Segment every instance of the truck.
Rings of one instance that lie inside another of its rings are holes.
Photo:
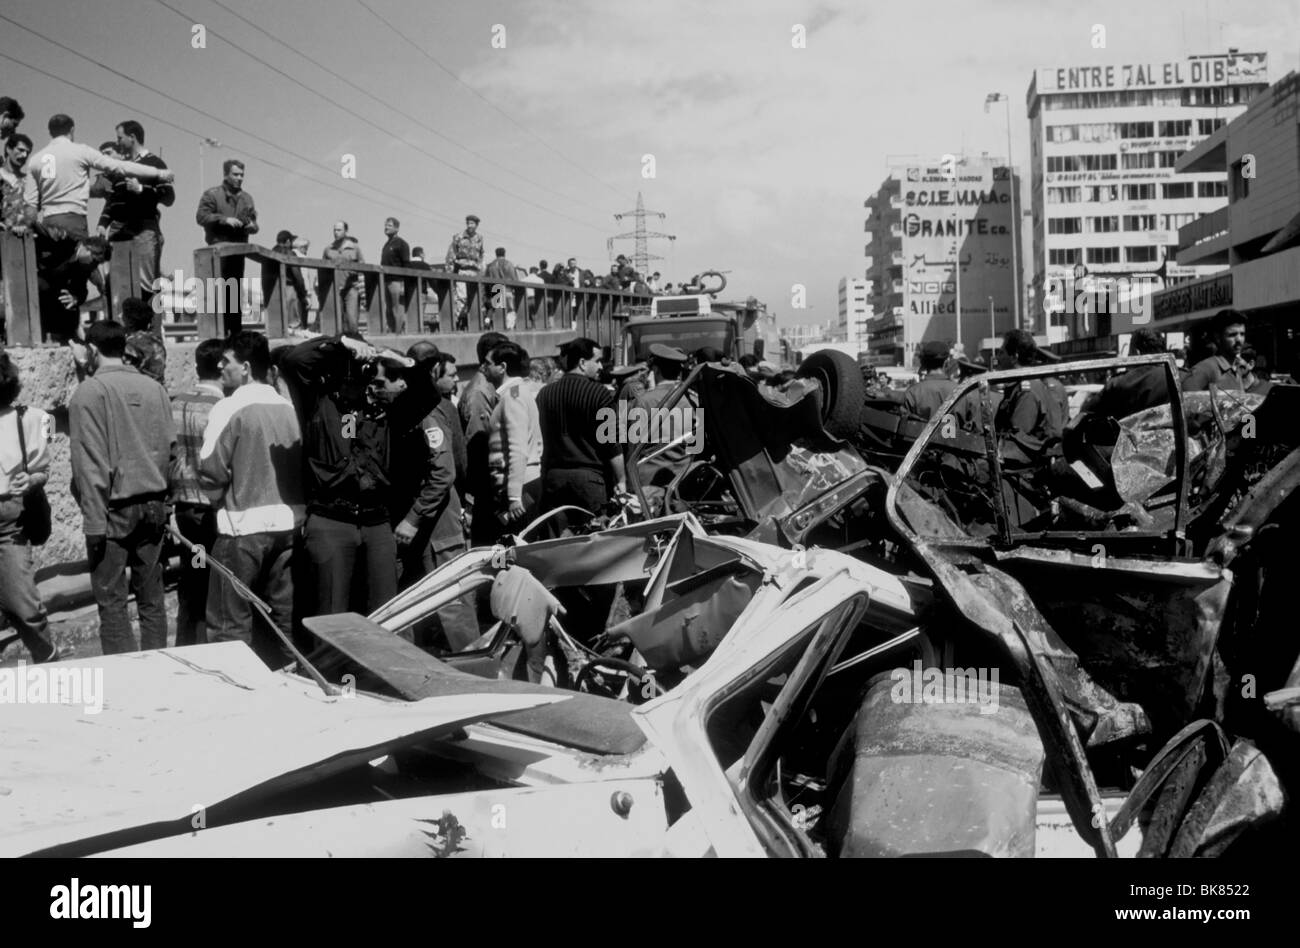
[[[768,313],[765,305],[752,296],[742,301],[720,301],[716,298],[726,286],[726,277],[716,271],[708,271],[699,278],[716,277],[721,283],[711,288],[696,283],[699,293],[655,297],[648,307],[632,314],[625,326],[622,364],[630,364],[648,359],[650,345],[657,343],[673,346],[690,355],[702,347],[714,347],[733,361],[748,353],[777,365],[790,361],[783,349],[773,316]]]

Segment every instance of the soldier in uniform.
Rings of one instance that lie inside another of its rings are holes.
[[[931,341],[923,344],[918,353],[921,374],[921,379],[908,388],[903,397],[903,405],[906,410],[922,419],[929,420],[956,388],[956,384],[944,370],[949,357],[950,345],[941,341]]]
[[[1165,366],[1157,364],[1132,368],[1107,380],[1100,392],[1090,396],[1083,405],[1083,410],[1117,419],[1121,419],[1144,409],[1168,403],[1169,399],[1167,372]],[[1131,338],[1129,354],[1134,356],[1166,352],[1164,334],[1150,328],[1143,327],[1134,331]]]
[[[473,214],[466,216],[466,227],[464,231],[453,236],[444,261],[456,274],[477,275],[483,270],[484,245],[482,236],[476,232],[481,218]],[[457,310],[455,320],[456,328],[461,330],[468,329],[468,297],[467,284],[458,282],[454,285]]]
[[[649,366],[644,362],[639,362],[630,365],[617,367],[611,370],[610,374],[616,389],[616,400],[634,403],[636,398],[648,390],[647,381]]]
[[[995,418],[995,426],[1002,439],[1004,457],[1009,461],[1032,465],[1042,464],[1055,451],[1059,452],[1059,444],[1068,416],[1068,401],[1062,401],[1063,387],[1056,379],[1045,380],[1035,378],[1011,383],[1005,390]],[[1000,368],[1007,369],[1036,364],[1044,360],[1031,334],[1023,330],[1010,330],[1005,334],[1000,356]],[[1056,382],[1055,387],[1048,385],[1047,381]]]
[[[656,343],[650,346],[650,364],[656,379],[656,385],[634,398],[629,411],[629,429],[636,421],[645,426],[644,440],[650,441],[642,457],[655,456],[639,463],[637,473],[653,511],[660,512],[663,490],[688,460],[687,443],[672,444],[679,439],[692,436],[685,428],[686,423],[695,424],[695,404],[690,392],[666,413],[658,412],[666,399],[678,385],[689,357],[678,348]]]

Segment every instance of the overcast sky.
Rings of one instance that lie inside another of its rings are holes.
[[[164,271],[186,268],[202,239],[193,217],[199,194],[199,137],[210,136],[225,146],[207,149],[203,186],[219,183],[221,157],[243,156],[266,245],[283,226],[310,238],[318,255],[336,218],[348,219],[369,261],[377,258],[385,215],[400,216],[403,236],[439,260],[466,213],[477,213],[488,248],[503,244],[516,265],[576,256],[593,270],[608,270],[606,239],[634,226],[612,214],[633,210],[638,190],[667,219],[650,218],[649,229],[676,235],[676,242],[651,241],[654,265],[671,282],[708,268],[731,270],[727,295],[757,295],[786,323],[823,322],[835,315],[838,278],[863,274],[863,200],[881,183],[890,155],[1005,154],[1003,109],[983,113],[986,92],[1010,93],[1017,165],[1028,159],[1025,92],[1034,67],[1159,61],[1236,48],[1269,53],[1269,81],[1277,81],[1300,61],[1300,4],[1294,0],[1098,0],[986,0],[982,2],[779,2],[775,0],[521,2],[394,0],[356,0],[41,0],[0,0],[0,12],[69,48],[64,50],[0,20],[0,51],[94,91],[83,91],[0,58],[0,94],[17,97],[29,114],[21,129],[43,146],[47,116],[63,110],[77,119],[77,139],[97,145],[125,118],[137,117],[178,177],[176,206],[164,212]],[[809,309],[791,311],[791,284],[806,285]],[[1107,49],[1091,47],[1093,24],[1106,26]],[[196,22],[208,30],[205,50],[191,46]],[[355,155],[356,179],[342,177],[343,155]],[[806,49],[791,46],[794,25],[806,27]],[[654,155],[654,178],[643,178],[644,155]],[[131,78],[117,75],[76,56],[79,52]]]

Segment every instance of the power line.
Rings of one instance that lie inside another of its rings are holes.
[[[406,199],[366,185],[381,194],[394,200],[379,200],[361,195],[331,181],[321,181],[248,149],[240,149],[246,154],[269,166],[274,167],[316,185],[322,185],[352,197],[360,197],[403,214],[411,213],[434,224],[455,226],[458,222],[442,216],[419,205],[412,205]],[[205,135],[133,105],[77,83],[0,51],[0,58],[6,59],[36,73],[70,86],[88,94],[104,100],[198,139],[204,139]],[[543,247],[502,234],[503,239],[547,253]],[[332,176],[336,173],[334,169],[318,165],[308,159],[301,159],[314,166],[321,167]],[[272,145],[279,150],[288,150]],[[232,128],[236,127],[220,122]]]
[[[51,38],[20,23],[0,13],[0,19],[11,23],[70,53],[130,82],[229,128],[263,143],[324,171],[332,176],[337,174],[338,169],[323,164],[225,120],[216,115],[151,86]],[[357,184],[399,203],[395,205],[387,202],[379,202],[384,205],[405,212],[408,208],[426,212],[422,215],[434,223],[443,223],[456,226],[458,222],[424,206],[412,203],[405,196],[386,191],[375,186],[358,181]],[[545,249],[507,234],[501,233],[502,238],[522,245],[545,251]],[[333,188],[354,197],[364,197],[337,185],[330,183]],[[159,118],[157,120],[181,129],[187,133],[202,138],[199,134]],[[256,157],[276,167],[284,168],[292,173],[296,172],[261,156]],[[302,176],[307,180],[317,183],[326,183]],[[127,108],[135,107],[117,102]],[[42,74],[51,75],[43,70],[39,70]],[[66,82],[62,77],[52,76]],[[100,95],[91,89],[91,94]],[[114,102],[106,96],[100,96]]]
[[[622,198],[623,193],[563,153],[521,122],[517,120],[460,78],[375,10],[364,0],[356,0],[360,5],[406,43],[414,48],[434,65],[512,124],[528,134],[548,149],[574,167]]]
[[[345,112],[386,136],[390,136],[427,156],[432,160],[501,193],[553,215],[563,218],[583,227],[603,231],[601,227],[582,221],[495,184],[457,165],[377,124],[364,115],[332,99],[222,35],[210,29],[206,33],[220,39],[238,51],[331,105]],[[156,3],[192,24],[200,21],[174,7],[165,0],[152,0]]]
[[[240,20],[267,38],[284,47],[317,68],[392,111],[441,140],[531,185],[566,201],[577,204],[599,213],[604,213],[603,209],[574,199],[547,185],[527,177],[486,155],[445,135],[410,113],[403,110],[358,85],[346,77],[303,53],[291,44],[281,39],[219,0],[208,0]]]

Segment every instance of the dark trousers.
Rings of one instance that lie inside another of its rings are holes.
[[[422,647],[433,646],[441,650],[453,653],[463,651],[481,635],[474,607],[470,601],[471,595],[454,600],[435,614],[430,622],[418,629],[413,643]],[[422,530],[413,542],[401,550],[399,556],[400,575],[399,588],[405,590],[433,571],[465,552],[464,544],[436,549]]]
[[[610,493],[604,473],[585,468],[552,468],[543,473],[541,489],[540,511],[544,513],[565,506],[575,506],[583,508],[598,516],[609,501]],[[552,529],[557,530],[569,519],[567,515],[559,518]],[[578,521],[576,514],[574,520]]]
[[[86,537],[92,589],[98,607],[103,655],[167,647],[168,631],[164,600],[163,572],[160,558],[166,522],[165,504],[161,500],[122,504],[109,509],[107,537]],[[137,644],[128,615],[128,567],[130,572],[130,592],[135,596],[140,628],[140,640]]]
[[[232,299],[227,298],[232,295],[223,290],[221,294],[222,304],[226,309],[224,316],[224,334],[227,338],[241,330],[243,321],[242,308],[242,281],[245,271],[245,256],[226,256],[220,258],[220,278],[225,279],[235,279],[240,281]]]
[[[370,526],[364,526],[313,513],[308,518],[304,532],[305,549],[312,564],[316,590],[315,615],[327,615],[351,611],[370,613],[394,597],[397,591],[397,549],[392,527],[386,522]]]
[[[33,549],[28,542],[16,542],[11,538],[0,538],[0,615],[7,617],[35,662],[47,661],[54,656],[55,649],[50,639],[46,612],[38,592],[34,576]]]
[[[206,557],[212,554],[217,536],[216,513],[213,507],[178,503],[175,515],[180,532],[189,541],[205,550],[202,558],[189,549],[181,549],[181,572],[177,586],[178,611],[175,645],[181,646],[206,643],[206,617],[209,586],[209,571],[206,564]]]
[[[610,496],[604,473],[582,468],[553,469],[543,474],[540,509],[543,513],[568,505],[580,507],[597,514],[601,513]],[[589,641],[605,630],[617,587],[610,585],[557,590],[556,595],[565,609],[564,627],[581,641]],[[569,514],[558,516],[540,529],[550,536],[559,536],[568,525]],[[584,522],[580,515],[573,515],[574,526]]]
[[[293,612],[293,586],[291,563],[294,541],[293,530],[237,536],[217,535],[210,556],[228,569],[268,606],[275,625],[287,636],[292,634]],[[291,655],[262,617],[254,616],[252,605],[239,594],[228,580],[215,570],[210,570],[206,616],[208,641],[214,642],[239,640],[246,643],[272,668],[282,667],[291,660]]]

